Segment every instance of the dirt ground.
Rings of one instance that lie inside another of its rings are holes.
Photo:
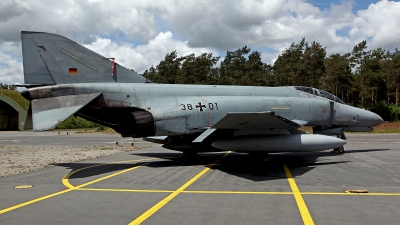
[[[0,177],[32,171],[56,165],[62,163],[68,163],[80,161],[114,154],[133,150],[129,147],[91,146],[0,146]]]

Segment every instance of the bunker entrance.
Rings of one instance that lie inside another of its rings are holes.
[[[11,106],[5,102],[0,100],[0,131],[10,131],[19,130],[18,119],[19,121],[19,113]]]

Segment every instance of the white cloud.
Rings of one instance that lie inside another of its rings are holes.
[[[278,55],[293,42],[298,43],[304,36],[308,42],[316,41],[327,47],[328,54],[350,52],[355,45],[366,38],[371,49],[381,47],[387,50],[392,50],[398,46],[400,34],[400,3],[386,0],[377,1],[365,9],[353,12],[354,0],[345,0],[321,10],[318,6],[321,0],[242,0],[238,1],[186,0],[171,0],[161,1],[139,0],[134,1],[122,0],[113,3],[105,0],[88,0],[44,1],[2,0],[0,4],[0,51],[3,62],[1,71],[8,71],[7,74],[17,73],[21,71],[20,30],[44,31],[66,36],[108,57],[117,57],[117,62],[141,72],[163,59],[166,53],[177,50],[180,55],[205,52],[222,52],[235,50],[246,45],[255,50],[268,48],[268,52],[263,52],[263,61],[274,62]],[[21,82],[22,73],[18,75],[6,75],[0,71],[0,82]],[[131,43],[145,43],[140,45],[135,45]],[[3,64],[7,59],[9,63]]]
[[[0,83],[6,84],[23,83],[23,75],[22,62],[19,62],[9,54],[6,54],[0,51]]]
[[[164,59],[165,55],[175,50],[177,51],[179,57],[193,53],[196,55],[207,52],[207,53],[212,52],[214,56],[219,56],[216,52],[209,48],[192,48],[187,45],[187,42],[179,41],[173,39],[173,35],[170,31],[159,33],[154,39],[150,40],[147,44],[135,46],[128,43],[124,43],[118,44],[108,39],[97,37],[95,41],[84,46],[106,57],[112,57],[117,59],[115,61],[128,68],[134,69],[136,72],[142,73],[152,65],[156,66],[160,61]]]
[[[354,39],[360,41],[364,39],[370,39],[369,43],[370,47],[374,49],[380,47],[387,49],[392,49],[399,46],[400,28],[400,2],[395,2],[383,0],[375,4],[371,4],[366,10],[360,10],[354,22],[353,27],[350,32],[350,36]]]
[[[194,46],[211,46],[223,50],[230,48],[235,48],[246,45],[251,45],[260,46],[285,41],[306,33],[308,27],[314,27],[314,24],[320,24],[323,19],[321,17],[322,11],[310,4],[303,1],[296,0],[278,1],[248,1],[250,0],[217,2],[209,0],[205,0],[196,5],[187,6],[189,1],[178,1],[174,7],[168,7],[168,13],[164,15],[165,20],[174,25],[181,34],[186,37],[190,37],[189,45]],[[183,8],[187,10],[179,10]]]
[[[20,30],[25,30],[40,31],[58,33],[74,38],[86,33],[99,33],[109,35],[117,34],[121,32],[130,38],[145,40],[152,38],[157,34],[154,19],[157,11],[149,4],[143,5],[138,1],[134,3],[128,0],[121,0],[116,3],[108,1],[101,1],[97,2],[93,1],[68,0],[64,1],[37,1],[5,0],[0,3],[0,31],[0,40],[7,41],[18,41]],[[8,13],[1,13],[3,11]]]
[[[9,54],[14,57],[19,56],[21,55],[22,51],[21,47],[21,43],[19,42],[3,42],[2,44],[1,42],[0,48],[3,53],[5,53]]]
[[[176,28],[180,35],[189,38],[189,46],[207,46],[216,48],[220,50],[233,49],[246,45],[257,47],[268,47],[276,50],[276,56],[282,49],[282,44],[288,47],[291,43],[300,41],[303,36],[310,42],[316,41],[327,47],[328,54],[333,53],[345,53],[351,51],[354,46],[364,39],[369,39],[371,48],[386,47],[390,50],[397,44],[400,31],[400,16],[399,11],[400,3],[391,1],[383,0],[371,5],[366,9],[353,14],[354,1],[344,1],[339,4],[331,4],[329,8],[322,10],[307,1],[298,0],[274,1],[258,1],[254,0],[219,2],[205,0],[200,2],[195,6],[188,1],[177,1],[173,7],[167,7],[167,12],[163,18]],[[183,8],[187,10],[179,10]]]

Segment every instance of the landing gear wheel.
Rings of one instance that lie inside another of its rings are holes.
[[[345,153],[344,147],[342,146],[339,147],[334,149],[334,151],[336,151],[342,154]]]

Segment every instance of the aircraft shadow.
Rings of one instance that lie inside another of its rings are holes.
[[[325,165],[330,165],[348,163],[352,161],[346,160],[325,160],[326,157],[339,157],[344,155],[336,155],[332,154],[328,151],[320,152],[296,153],[280,153],[270,154],[270,162],[265,162],[257,161],[243,153],[232,153],[211,168],[211,170],[218,170],[225,173],[247,179],[253,181],[262,181],[287,178],[282,165],[287,164],[293,176],[300,176],[310,171],[318,166]],[[143,153],[134,153],[130,155],[157,158],[161,160],[150,161],[152,162],[145,167],[158,168],[192,166],[201,165],[205,167],[220,159],[224,153],[200,153],[200,157],[190,158],[180,158],[181,153],[177,152],[157,153],[145,152]],[[87,167],[91,167],[78,172],[72,175],[69,179],[90,177],[115,172],[134,167],[134,166],[143,165],[146,161],[142,162],[138,162],[115,164],[81,163],[54,164],[60,166],[73,170],[73,171]],[[349,154],[354,154],[379,151],[386,151],[391,149],[358,149],[346,151]]]
[[[80,178],[92,177],[93,176],[116,172],[144,164],[144,162],[133,162],[131,163],[112,164],[90,163],[73,163],[53,164],[56,166],[64,167],[73,171],[81,169],[87,167],[92,167],[90,168],[84,169],[73,174],[69,179]]]
[[[368,152],[383,151],[387,151],[392,149],[360,149],[358,150],[349,150],[345,152],[350,153],[361,153]]]
[[[280,179],[287,179],[282,164],[287,164],[293,176],[299,176],[308,172],[320,165],[330,165],[347,163],[351,161],[345,160],[325,161],[323,157],[335,157],[341,155],[334,155],[327,151],[322,152],[300,153],[284,153],[270,154],[270,162],[264,162],[256,161],[246,154],[238,153],[232,153],[211,168],[211,170],[218,170],[225,173],[247,179],[253,181],[262,181]],[[213,163],[226,153],[201,153],[199,157],[191,158],[180,158],[181,152],[172,152],[170,153],[134,153],[133,155],[156,158],[161,160],[150,161],[152,162],[145,167],[158,168],[192,166],[201,165],[205,167]],[[145,162],[137,162],[117,164],[76,163],[58,164],[57,165],[73,170],[77,170],[83,168],[93,166],[92,168],[87,168],[72,175],[69,179],[90,177],[119,171],[139,165],[143,165]],[[366,150],[352,150],[348,153],[360,153],[370,151],[380,151],[389,149],[368,149]]]
[[[270,154],[270,162],[256,162],[245,155],[232,155],[228,157],[220,164],[213,167],[212,169],[221,171],[231,175],[247,179],[253,181],[261,181],[281,179],[288,179],[283,168],[283,164],[288,165],[293,176],[299,176],[310,171],[319,165],[324,165],[348,163],[350,161],[343,161],[327,162],[319,161],[318,158],[328,154],[298,153],[282,153],[278,154]]]

